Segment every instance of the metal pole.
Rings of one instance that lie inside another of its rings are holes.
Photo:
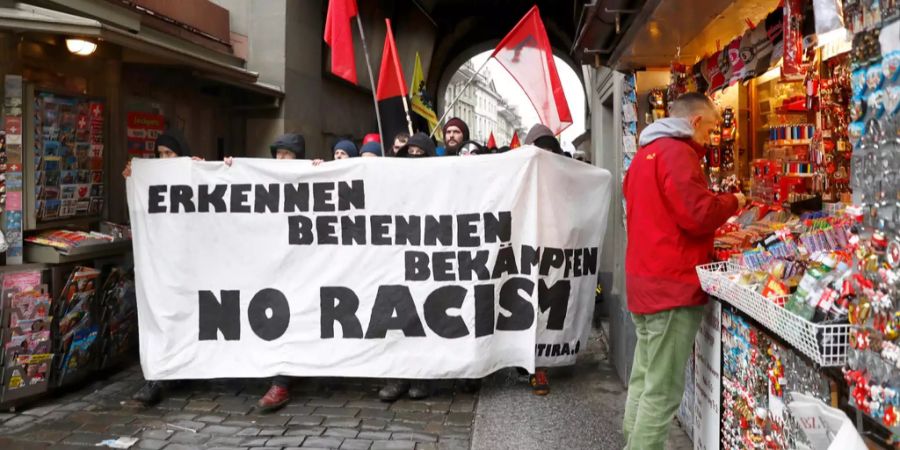
[[[402,96],[402,100],[406,119],[408,126],[408,130],[410,135],[414,134],[413,133],[413,128],[410,115],[407,97],[406,96]]]
[[[357,13],[356,18],[364,51],[365,58],[373,96],[373,101],[376,117],[379,135],[382,140],[384,139],[382,128],[382,123],[378,106],[377,95],[373,72],[369,56],[368,49],[361,19],[359,14]],[[386,154],[384,150],[384,143],[382,143],[382,153]]]
[[[455,104],[460,98],[468,86],[483,69],[492,58],[488,58],[478,69],[464,84],[460,91],[449,105],[445,107],[445,111],[441,117],[439,118],[435,127],[432,131],[429,137],[433,137],[435,132],[441,125],[441,124],[446,118],[452,108]]]

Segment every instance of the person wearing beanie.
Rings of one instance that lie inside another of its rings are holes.
[[[382,156],[382,150],[380,142],[370,142],[365,144],[360,151],[362,157],[377,157]]]
[[[337,142],[333,148],[334,160],[347,159],[354,157],[360,156],[355,144],[349,140],[345,139]]]
[[[526,135],[525,142],[526,145],[534,145],[545,150],[547,150],[557,154],[562,154],[563,152],[560,144],[550,129],[545,125],[538,123],[533,126]]]
[[[305,140],[302,135],[295,133],[287,133],[278,137],[273,144],[270,145],[270,150],[274,159],[305,159]]]
[[[457,117],[453,117],[447,121],[442,129],[443,133],[446,150],[445,155],[450,156],[457,155],[459,148],[463,142],[470,140],[469,128],[463,120]]]
[[[381,138],[379,134],[377,133],[369,133],[364,136],[362,143],[363,146],[371,142],[376,142],[381,143]]]
[[[486,154],[488,151],[476,141],[466,141],[461,144],[458,154],[460,156],[471,156],[483,154]]]
[[[412,136],[403,147],[401,147],[397,154],[398,157],[426,157],[435,156],[435,144],[428,135],[422,132],[417,132]]]

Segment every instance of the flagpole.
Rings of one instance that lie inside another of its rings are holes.
[[[442,116],[438,119],[436,127],[431,131],[430,137],[433,137],[436,131],[441,125],[453,107],[463,94],[468,86],[486,66],[491,59],[489,56],[485,61],[477,70],[464,84],[460,91],[449,105],[445,107],[445,111]]]
[[[373,101],[376,117],[379,135],[383,141],[384,137],[382,129],[382,123],[378,106],[376,86],[373,73],[362,23],[359,12],[357,13],[356,18],[364,51],[365,58],[373,96]],[[381,144],[383,149],[382,153],[386,155],[384,143]],[[408,113],[407,111],[407,120],[409,120]]]
[[[406,96],[402,96],[402,100],[405,113],[406,119],[408,126],[408,130],[410,135],[414,134],[413,133],[413,127],[411,122],[411,118],[409,110],[408,101]]]

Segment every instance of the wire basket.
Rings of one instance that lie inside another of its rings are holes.
[[[737,283],[728,277],[736,275],[743,270],[739,265],[729,262],[710,264],[696,267],[703,291],[739,309],[778,336],[822,367],[841,366],[846,364],[850,324],[836,324],[814,323],[797,316],[783,307],[787,297],[768,299],[750,288]]]

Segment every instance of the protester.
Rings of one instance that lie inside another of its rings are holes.
[[[413,135],[403,147],[401,147],[397,154],[398,157],[424,157],[435,156],[435,145],[431,138],[426,134],[422,132],[418,132]]]
[[[709,262],[713,247],[714,231],[747,202],[742,194],[714,194],[709,191],[700,164],[710,134],[716,127],[719,115],[713,103],[703,94],[689,93],[678,98],[670,106],[671,118],[658,119],[640,134],[640,147],[625,177],[623,191],[627,207],[626,283],[628,306],[636,329],[637,341],[629,384],[623,426],[627,449],[663,449],[669,428],[682,398],[684,389],[684,369],[691,351],[707,297],[701,290],[695,267]]]
[[[445,156],[454,156],[458,154],[458,150],[462,143],[470,139],[469,129],[466,123],[461,119],[457,117],[453,117],[446,122],[442,130],[444,139],[445,149]]]
[[[365,144],[360,151],[362,157],[378,157],[382,156],[382,151],[381,144],[377,142],[370,142]]]
[[[273,378],[270,388],[263,397],[258,400],[257,407],[264,412],[270,412],[279,409],[285,405],[290,401],[290,388],[291,380],[289,377],[280,375]],[[280,160],[305,159],[305,140],[302,135],[294,133],[288,133],[279,137],[270,147],[273,157]],[[352,150],[355,152],[355,145],[347,141],[342,141],[335,145],[335,154],[339,150],[338,147],[342,142],[348,142],[352,146]],[[351,148],[345,145],[341,145],[341,150],[347,153]]]
[[[504,153],[510,150],[511,149],[510,146],[500,146],[495,153]]]
[[[573,154],[573,159],[584,162],[589,163],[591,162],[588,160],[585,152],[581,150],[576,150]]]
[[[466,141],[460,145],[458,156],[464,156],[485,154],[488,152],[485,148],[475,141]]]
[[[545,125],[538,123],[533,126],[526,135],[525,142],[526,145],[534,145],[545,150],[547,150],[557,154],[563,154],[561,146],[551,130]]]
[[[403,394],[407,394],[411,399],[424,399],[431,395],[431,384],[426,380],[395,380],[390,382],[378,392],[379,398],[383,401],[394,401],[400,398]],[[415,158],[435,156],[435,144],[428,135],[422,132],[418,132],[411,136],[406,144],[399,149],[397,156],[407,158]]]
[[[364,145],[370,142],[376,142],[381,143],[381,138],[379,134],[377,133],[369,133],[364,136],[364,137],[361,145],[365,146]]]
[[[360,156],[359,152],[355,144],[349,140],[341,140],[336,143],[333,149],[333,155],[335,160],[346,159],[354,157]]]
[[[402,146],[406,144],[410,137],[409,133],[405,132],[399,132],[395,137],[393,142],[393,146],[389,156],[396,156]]]
[[[202,158],[192,156],[186,141],[181,133],[175,130],[168,130],[156,138],[155,145],[156,156],[161,159],[165,159],[190,156],[194,160],[202,161]],[[169,388],[171,382],[152,380],[146,380],[140,389],[132,395],[132,400],[139,402],[145,406],[151,406],[159,403],[162,399],[163,390]],[[121,175],[126,178],[130,177],[132,173],[132,165],[130,159]]]

